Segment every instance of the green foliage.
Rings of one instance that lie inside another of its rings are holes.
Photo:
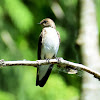
[[[63,11],[65,16],[61,19],[57,19],[53,12],[51,8],[51,5],[55,2],[52,0],[40,0],[42,1],[34,0],[0,0],[0,59],[9,60],[24,60],[22,59],[31,60],[36,60],[37,58],[37,52],[38,38],[41,31],[41,28],[37,23],[44,18],[49,17],[55,21],[58,30],[60,34],[61,39],[61,43],[60,48],[58,54],[59,57],[64,57],[62,58],[76,62],[77,62],[77,57],[78,53],[76,51],[75,45],[75,41],[78,31],[77,25],[78,27],[77,14],[78,11],[77,6],[77,0],[59,0],[58,4],[59,4]],[[43,88],[37,87],[35,86],[36,78],[36,68],[27,66],[14,66],[10,67],[0,68],[0,100],[52,100],[74,100],[78,100],[80,92],[81,81],[81,77],[80,77],[76,75],[69,75],[54,68],[50,77],[47,82],[47,83]],[[99,13],[96,14],[99,16]],[[96,11],[99,12],[99,10]]]
[[[33,14],[28,10],[28,8],[23,4],[24,3],[19,0],[5,0],[5,4],[4,2],[5,6],[5,7],[8,13],[11,18],[11,19],[16,26],[21,32],[25,33],[29,31],[29,29],[33,27],[33,22],[34,24],[33,16],[35,15],[31,15]]]
[[[0,91],[0,100],[15,100],[14,95],[11,94],[7,92]]]
[[[99,13],[100,9],[100,5],[99,7],[100,3],[100,1],[98,0],[95,1],[96,5],[96,11],[97,17],[97,21],[99,28],[98,26],[99,30],[99,34],[100,32],[100,11]]]

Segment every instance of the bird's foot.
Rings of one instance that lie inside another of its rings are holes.
[[[46,59],[46,62],[49,63],[49,60],[51,59]]]
[[[62,62],[60,61],[64,59],[61,57],[56,57],[56,60],[58,60],[58,63]]]

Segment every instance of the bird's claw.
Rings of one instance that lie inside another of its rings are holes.
[[[56,57],[56,61],[57,59],[59,64],[60,63],[62,62],[60,61],[64,59],[61,57]]]

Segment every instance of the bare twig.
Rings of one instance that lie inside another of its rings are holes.
[[[0,60],[0,67],[13,66],[19,66],[17,65],[26,66],[32,66],[36,67],[40,65],[53,64],[57,64],[59,68],[60,67],[65,68],[66,69],[70,67],[75,69],[79,70],[79,69],[87,72],[93,75],[94,75],[94,77],[99,79],[100,81],[100,73],[97,72],[93,70],[88,67],[85,66],[81,64],[75,63],[65,60],[61,58],[59,59],[50,59],[49,61],[45,60],[41,60],[31,61],[8,61]]]

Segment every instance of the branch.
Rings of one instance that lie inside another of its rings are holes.
[[[59,67],[67,69],[70,67],[70,68],[79,70],[80,69],[89,73],[93,75],[94,75],[94,77],[100,80],[100,73],[97,72],[93,70],[88,67],[85,66],[81,64],[75,63],[65,60],[62,58],[58,59],[50,59],[49,61],[45,60],[41,60],[31,61],[8,61],[0,60],[0,69],[1,67],[12,66],[19,66],[17,65],[26,66],[32,66],[36,67],[40,65],[53,64],[57,64],[58,66]]]

